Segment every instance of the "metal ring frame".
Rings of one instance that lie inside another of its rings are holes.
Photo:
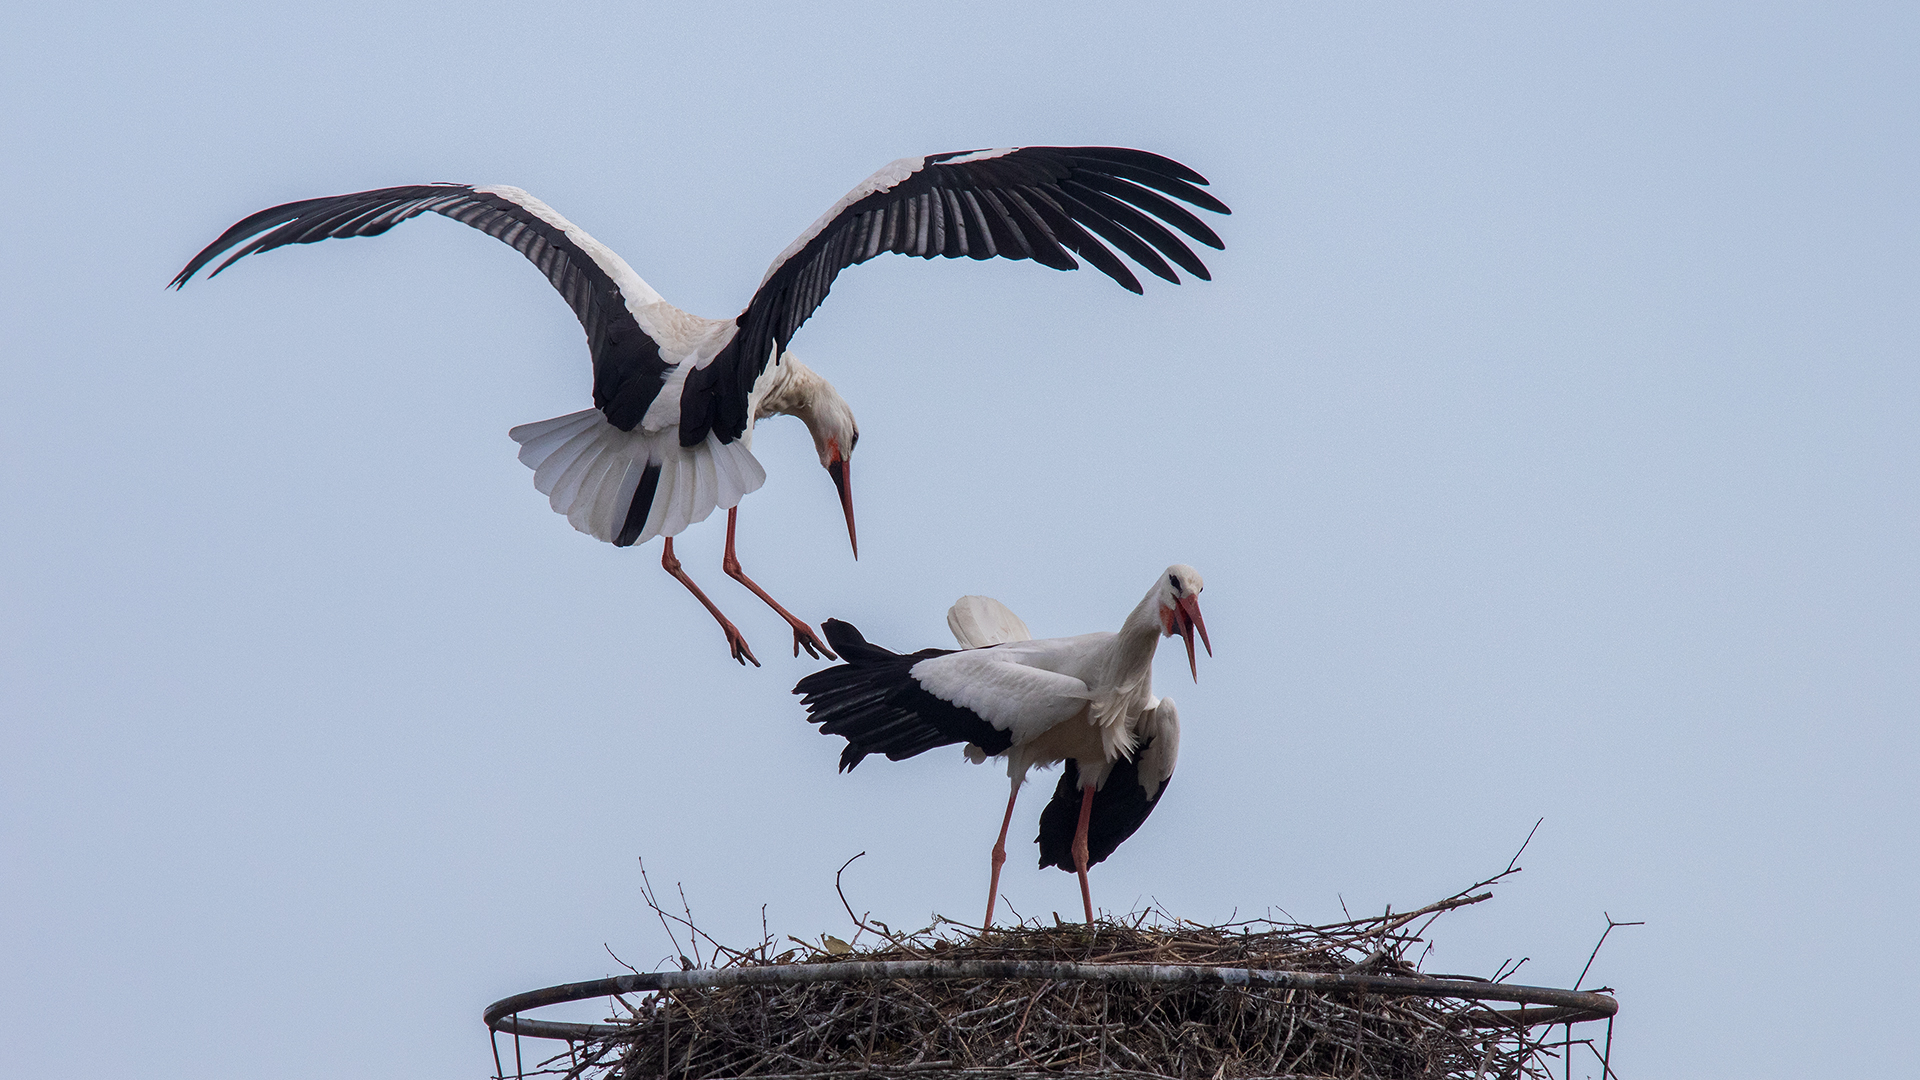
[[[1612,1018],[1619,1006],[1613,996],[1597,993],[1463,979],[1194,966],[1021,961],[863,961],[656,972],[559,985],[518,994],[497,1001],[485,1010],[484,1021],[493,1032],[574,1042],[614,1038],[627,1029],[619,1025],[520,1019],[519,1012],[556,1004],[637,992],[757,985],[784,985],[836,981],[997,979],[1194,984],[1512,1002],[1520,1008],[1489,1011],[1468,1021],[1475,1026],[1530,1027],[1543,1024],[1569,1024]]]

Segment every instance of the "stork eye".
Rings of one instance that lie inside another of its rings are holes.
[[[1181,586],[1178,577],[1170,574],[1169,581],[1177,595],[1181,590]]]
[[[855,430],[850,439],[848,449],[849,454],[856,448],[859,438],[859,433]]]

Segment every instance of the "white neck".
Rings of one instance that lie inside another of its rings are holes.
[[[803,364],[790,352],[783,354],[763,372],[754,389],[753,412],[756,421],[774,415],[794,415],[810,423],[811,411],[826,380]]]
[[[1161,615],[1160,590],[1157,584],[1129,614],[1115,638],[1114,647],[1117,670],[1128,671],[1136,667],[1149,669],[1163,629]]]

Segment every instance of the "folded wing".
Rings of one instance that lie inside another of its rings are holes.
[[[1163,699],[1144,715],[1136,727],[1140,740],[1132,755],[1115,761],[1103,785],[1095,793],[1089,821],[1089,867],[1104,860],[1141,827],[1167,788],[1178,755],[1179,723],[1173,700]],[[1040,848],[1039,866],[1075,872],[1071,851],[1081,800],[1080,775],[1075,762],[1069,758],[1052,797],[1042,813],[1036,842]]]

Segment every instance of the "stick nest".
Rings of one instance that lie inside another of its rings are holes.
[[[953,978],[681,989],[615,999],[617,1034],[572,1046],[540,1069],[573,1080],[879,1077],[1032,1078],[1068,1076],[1213,1080],[1245,1078],[1545,1078],[1580,1040],[1544,1041],[1525,1025],[1499,1024],[1487,1005],[1459,1000],[1218,985]],[[985,933],[942,919],[924,930],[901,933],[862,917],[851,945],[824,934],[818,943],[766,938],[750,950],[731,949],[705,938],[712,955],[697,962],[722,967],[860,960],[1033,961],[1192,965],[1419,976],[1407,955],[1434,916],[1492,895],[1469,890],[1414,911],[1317,926],[1265,919],[1206,927],[1153,911],[1092,925],[1023,923]],[[654,904],[699,943],[705,934]]]

